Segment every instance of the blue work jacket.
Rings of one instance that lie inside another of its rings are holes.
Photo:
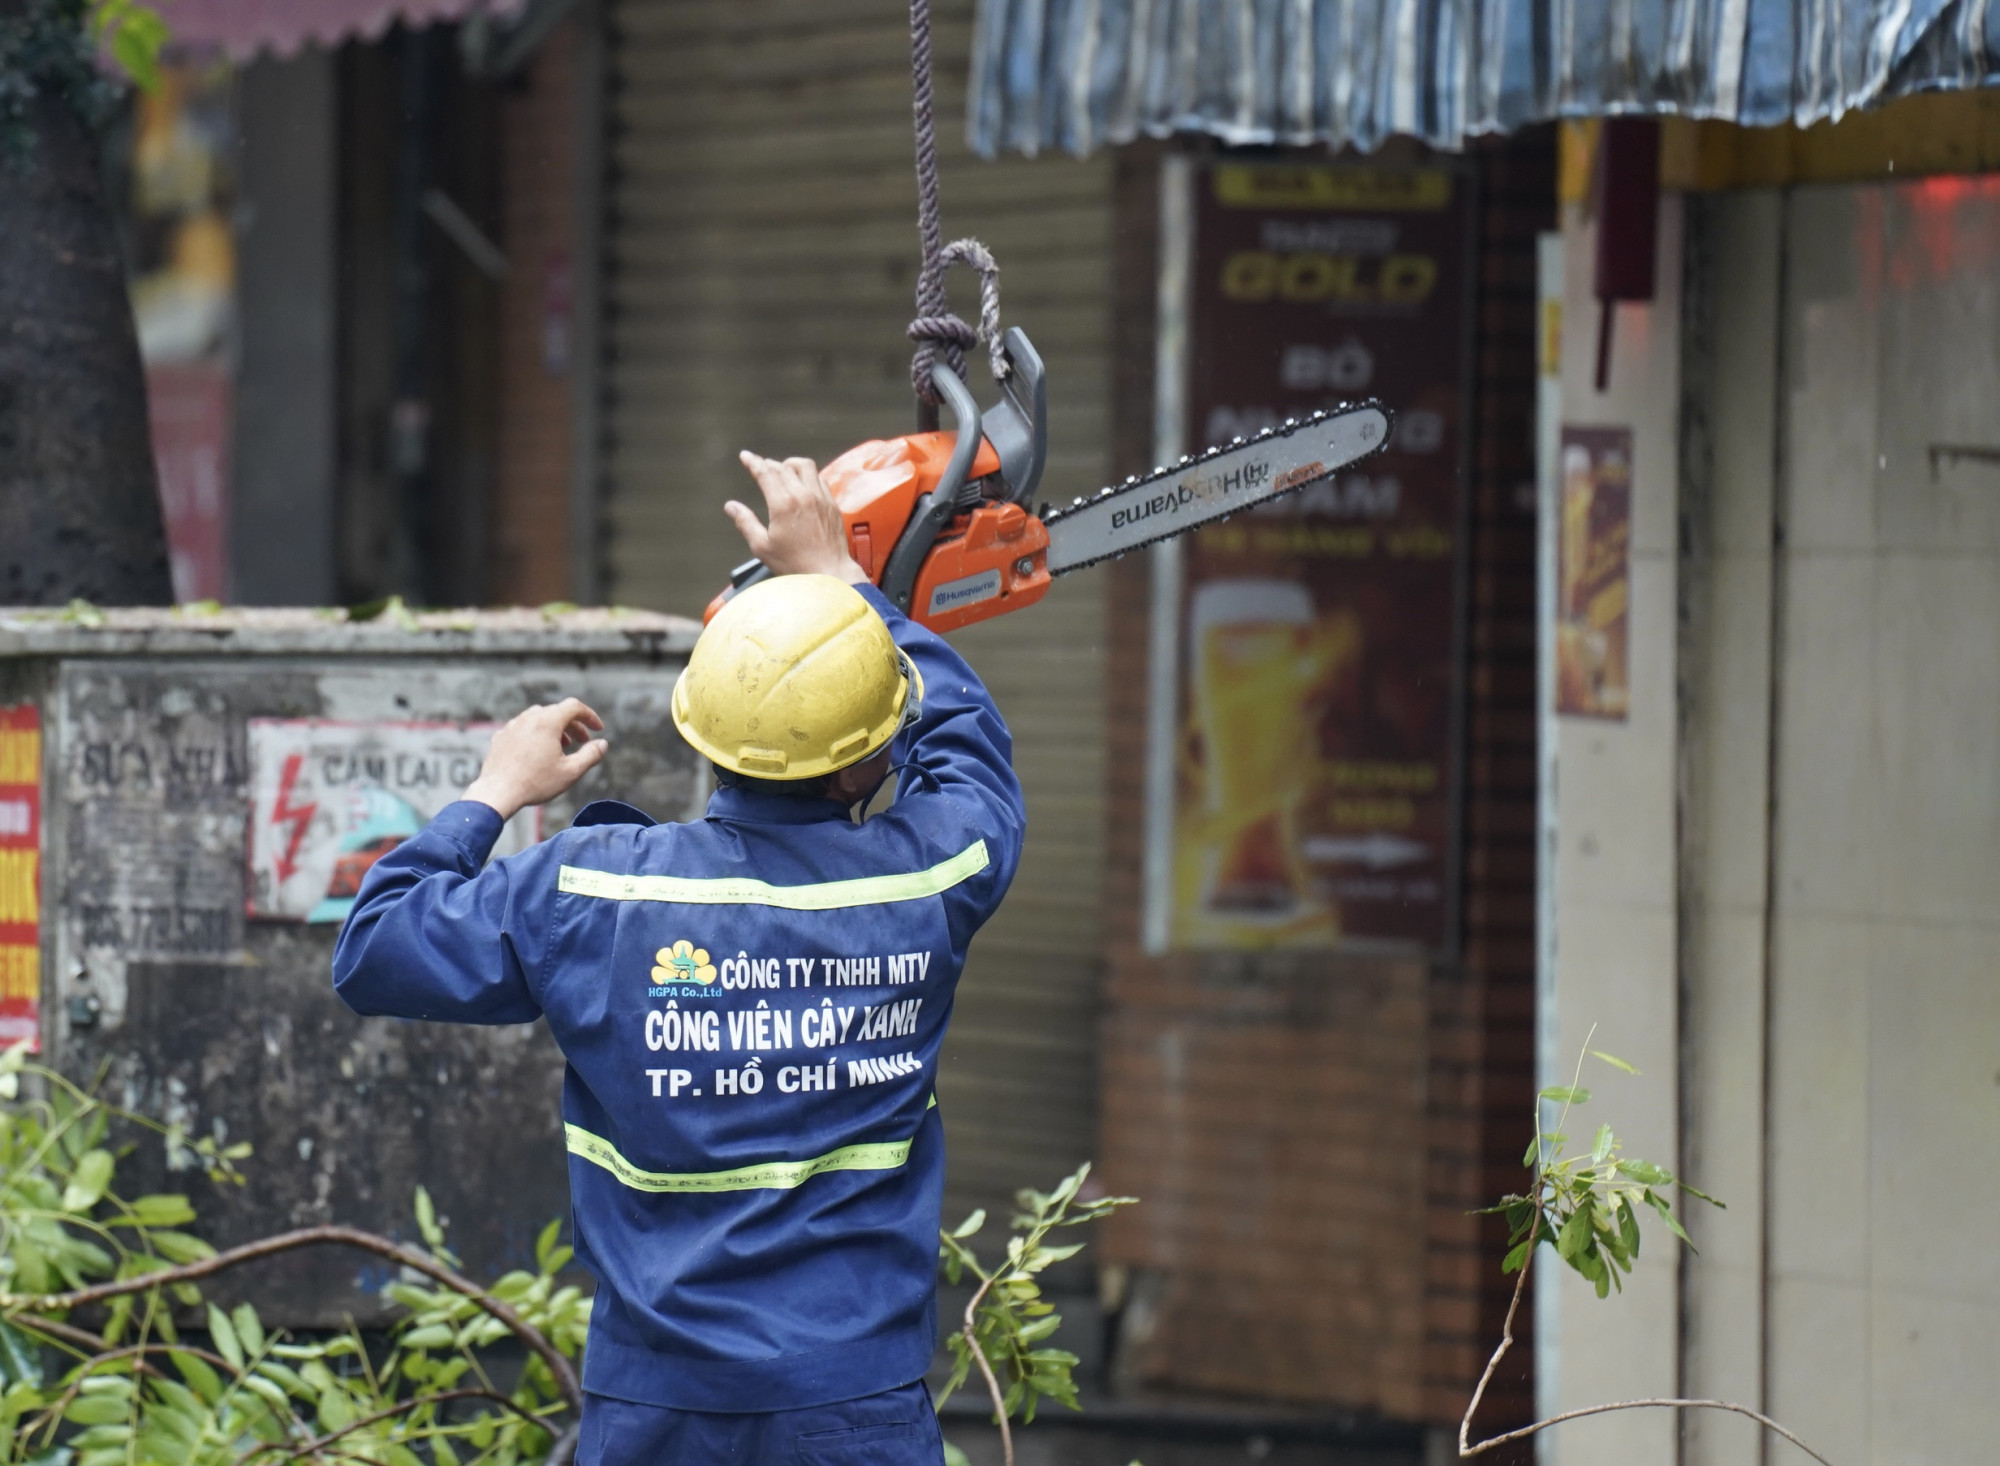
[[[903,769],[894,806],[857,825],[837,803],[720,788],[699,822],[657,825],[622,805],[588,805],[572,827],[526,851],[486,864],[502,822],[489,806],[459,801],[371,869],[340,936],[333,967],[336,991],[357,1014],[503,1025],[545,1017],[567,1060],[563,1097],[577,1257],[599,1280],[584,1368],[587,1390],[640,1403],[718,1411],[790,1410],[855,1398],[921,1378],[932,1355],[944,1151],[933,1077],[969,941],[1002,901],[1023,846],[1024,810],[1007,727],[965,660],[870,587],[861,588],[923,676],[923,713],[894,746]]]

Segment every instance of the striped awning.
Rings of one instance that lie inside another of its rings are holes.
[[[419,26],[462,19],[479,11],[497,20],[509,18],[520,9],[525,0],[155,0],[155,6],[168,24],[172,45],[192,51],[220,51],[242,62],[263,51],[286,57],[308,45],[335,46],[352,39],[374,40],[396,24]]]
[[[1987,0],[980,0],[969,108],[970,144],[982,154],[1062,148],[1079,153],[1146,134],[1209,133],[1234,144],[1350,144],[1366,150],[1397,133],[1456,149],[1467,136],[1554,118],[1636,113],[1718,118],[1748,124],[1811,123],[1915,91],[1992,85],[2000,69],[2000,9]]]

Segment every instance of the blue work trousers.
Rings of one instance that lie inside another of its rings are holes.
[[[926,1386],[919,1382],[853,1400],[820,1406],[763,1413],[716,1413],[647,1405],[595,1394],[587,1395],[576,1459],[577,1466],[809,1466],[942,1466],[944,1445]]]

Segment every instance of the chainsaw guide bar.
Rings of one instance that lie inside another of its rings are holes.
[[[1293,419],[1252,437],[1210,449],[1061,508],[1044,508],[1040,517],[1048,532],[1047,568],[1050,575],[1062,575],[1163,541],[1306,487],[1384,448],[1390,435],[1390,414],[1373,399]]]

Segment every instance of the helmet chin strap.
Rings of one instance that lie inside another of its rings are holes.
[[[857,800],[850,808],[852,823],[859,824],[865,821],[865,812],[890,777],[904,770],[914,770],[921,780],[928,784],[930,792],[941,792],[941,784],[933,773],[913,760],[889,766],[864,797]]]

